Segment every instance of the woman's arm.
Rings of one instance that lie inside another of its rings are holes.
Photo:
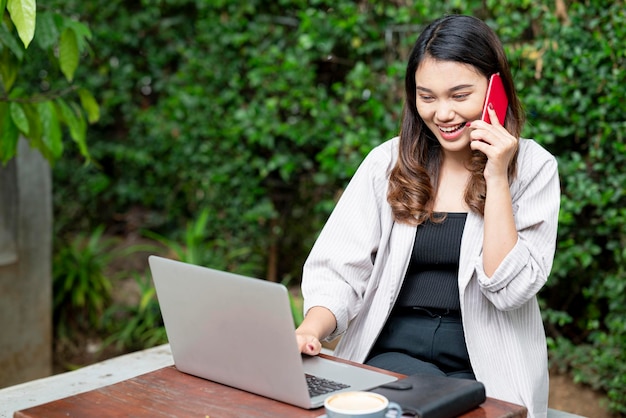
[[[303,275],[301,287],[304,300],[305,319],[298,331],[298,335],[308,335],[313,337],[313,344],[317,345],[314,339],[331,339],[345,332],[349,323],[361,310],[364,297],[369,286],[371,274],[381,238],[381,225],[382,209],[386,204],[386,193],[388,181],[388,168],[392,161],[392,152],[397,149],[397,141],[387,141],[370,152],[358,169],[346,188],[317,239],[303,267]]]
[[[476,260],[475,271],[483,294],[499,309],[506,310],[515,309],[534,297],[547,281],[553,262],[557,239],[557,233],[560,198],[560,189],[557,160],[535,142],[524,140],[520,144],[517,176],[510,188],[510,192],[516,229],[517,240],[513,247],[498,264],[494,272],[485,271],[488,267],[485,261],[487,255],[483,253],[480,260]],[[489,233],[485,218],[483,228],[484,234]],[[486,235],[482,250],[486,252]]]
[[[326,308],[317,305],[309,310],[300,326],[296,330],[296,336],[299,349],[301,353],[312,355],[316,355],[320,353],[321,349],[321,341],[329,335],[335,330],[337,323],[335,318],[331,311]]]
[[[518,239],[518,233],[515,224],[513,213],[511,197],[508,180],[505,178],[496,178],[487,180],[487,195],[485,203],[484,214],[483,268],[486,275],[491,277],[504,259],[514,247]]]
[[[491,124],[481,121],[472,122],[472,139],[471,148],[483,152],[488,159],[484,172],[486,184],[486,196],[484,212],[483,270],[488,277],[492,276],[500,264],[514,247],[518,239],[518,234],[514,219],[508,174],[508,168],[515,155],[518,145],[518,139],[512,136],[500,123],[491,104],[488,109]]]

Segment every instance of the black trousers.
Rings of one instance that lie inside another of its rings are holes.
[[[475,379],[470,363],[465,341],[463,328],[459,312],[446,312],[421,308],[410,308],[394,312],[388,320],[365,363],[369,365],[407,375],[418,374],[426,374],[447,376],[460,378]]]

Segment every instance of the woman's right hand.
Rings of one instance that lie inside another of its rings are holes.
[[[322,346],[320,341],[315,336],[308,334],[302,334],[296,331],[296,337],[298,346],[301,353],[313,356],[319,354],[321,351]]]
[[[301,353],[314,356],[321,352],[322,345],[320,340],[332,333],[336,326],[336,321],[334,316],[330,310],[320,306],[315,306],[308,311],[303,321],[295,332],[298,346]]]

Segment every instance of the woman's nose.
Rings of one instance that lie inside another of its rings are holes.
[[[453,104],[446,100],[439,101],[436,110],[436,119],[443,121],[448,121],[454,119],[454,109]]]

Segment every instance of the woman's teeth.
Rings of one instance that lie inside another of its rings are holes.
[[[445,133],[452,133],[463,128],[465,125],[465,123],[461,123],[461,124],[455,126],[449,127],[439,127],[440,130]]]

